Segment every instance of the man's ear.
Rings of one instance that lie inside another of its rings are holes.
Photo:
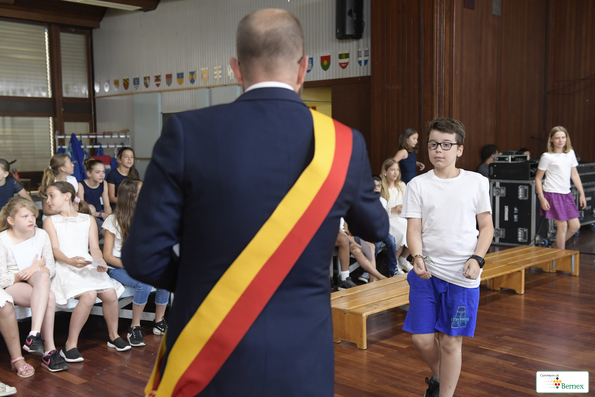
[[[309,58],[307,54],[304,54],[304,55],[300,61],[299,66],[297,79],[296,84],[297,82],[298,87],[302,88],[301,87],[304,82],[305,77],[307,70],[308,62],[308,58]]]
[[[233,71],[236,79],[237,79],[240,86],[243,86],[243,78],[238,60],[236,58],[232,57],[230,60],[230,64]]]

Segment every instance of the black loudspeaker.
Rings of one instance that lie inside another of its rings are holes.
[[[363,18],[363,0],[336,0],[336,39],[361,39],[364,25]]]

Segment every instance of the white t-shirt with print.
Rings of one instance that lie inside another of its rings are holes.
[[[476,227],[476,215],[487,212],[491,213],[488,179],[477,173],[461,169],[459,175],[454,178],[443,179],[436,176],[433,170],[418,176],[408,183],[401,216],[405,218],[421,218],[422,222],[421,238],[422,246],[422,255],[431,257],[435,265],[428,264],[428,269],[432,275],[453,284],[467,288],[474,288],[480,285],[480,276],[475,280],[465,278],[463,274],[464,265],[476,249],[479,232]]]
[[[543,191],[550,193],[566,194],[570,193],[570,186],[571,172],[572,168],[578,166],[578,162],[574,150],[571,150],[567,153],[544,153],[541,157],[538,164],[538,169],[546,172],[546,177],[543,184]]]

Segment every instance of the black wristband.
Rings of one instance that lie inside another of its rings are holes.
[[[405,259],[409,262],[413,264],[414,260],[414,258],[410,253],[407,258]]]
[[[476,255],[470,255],[472,256],[468,259],[474,259],[478,262],[480,269],[484,267],[485,263],[485,259],[480,256]]]

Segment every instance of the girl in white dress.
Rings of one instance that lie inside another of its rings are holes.
[[[97,226],[88,213],[88,205],[77,197],[71,184],[64,182],[53,182],[47,189],[47,200],[49,208],[59,213],[44,220],[44,228],[49,234],[56,263],[56,275],[52,281],[52,288],[58,305],[65,305],[69,299],[75,298],[79,300],[72,314],[69,330],[69,334],[65,347],[59,354],[68,362],[82,362],[83,358],[77,348],[79,334],[88,317],[97,297],[103,301],[103,313],[109,333],[108,346],[122,352],[131,348],[117,333],[119,311],[116,288],[107,274],[108,269],[99,247]],[[78,212],[74,204],[78,204]]]
[[[42,366],[52,372],[67,370],[68,366],[60,357],[54,345],[54,333],[55,299],[54,294],[50,291],[51,279],[55,273],[55,264],[49,237],[45,231],[35,227],[38,210],[33,202],[21,197],[13,197],[0,212],[0,285],[14,300],[17,305],[31,308],[31,330],[25,341],[22,349],[28,352],[42,356]],[[22,251],[31,252],[30,256],[23,256]]]
[[[381,180],[382,178],[381,199],[387,200],[385,206],[389,217],[390,229],[390,233],[395,239],[397,249],[395,258],[399,258],[398,265],[409,270],[406,264],[406,260],[402,260],[400,256],[408,255],[408,251],[405,247],[406,243],[407,219],[400,217],[406,187],[405,183],[401,181],[399,163],[395,160],[391,158],[384,161],[382,168]],[[389,269],[392,275],[401,273],[400,269],[393,270]]]

